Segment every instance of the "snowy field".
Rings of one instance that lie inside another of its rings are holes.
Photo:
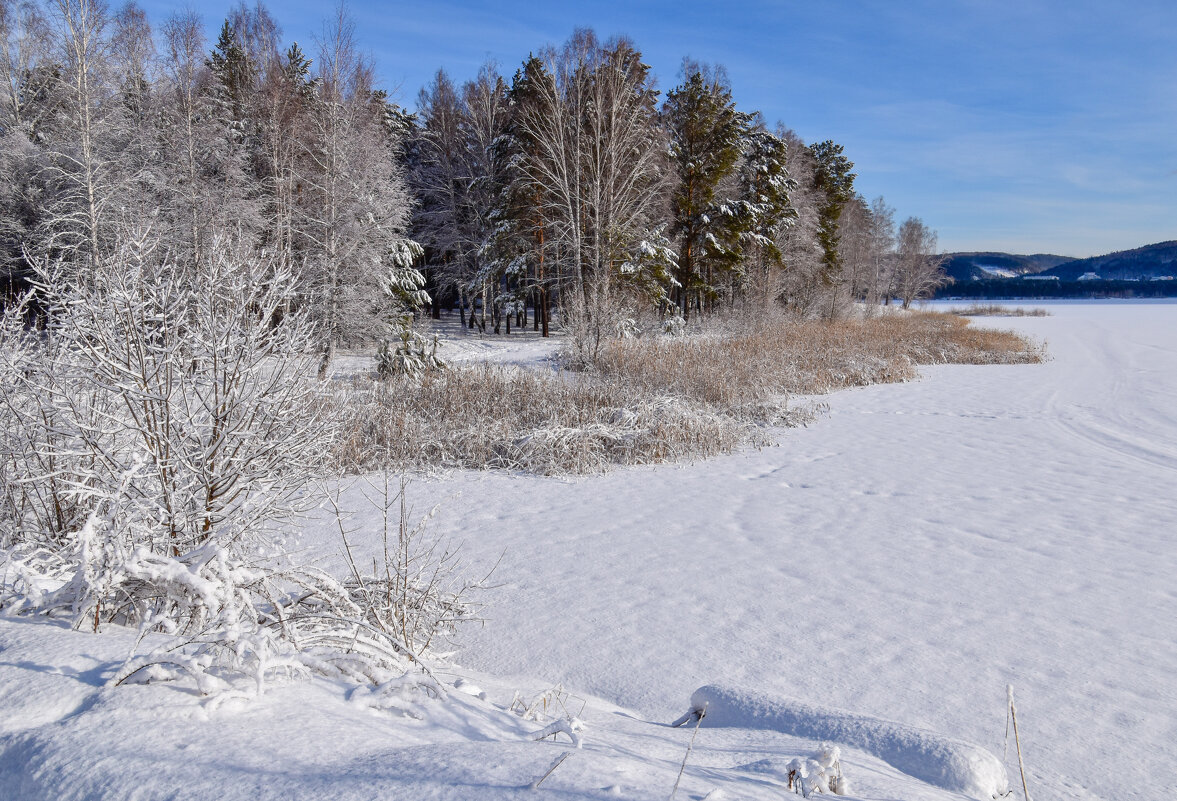
[[[406,691],[404,703],[380,710],[324,680],[275,687],[259,700],[211,705],[178,683],[101,689],[131,644],[126,637],[77,634],[41,623],[0,620],[0,798],[634,798],[669,798],[692,731],[664,726],[687,711],[698,687],[712,714],[699,730],[677,798],[781,798],[790,760],[811,755],[826,740],[839,742],[852,797],[916,801],[980,796],[987,763],[973,745],[1002,757],[1006,683],[1015,687],[1030,790],[1035,799],[1159,799],[1177,783],[1177,304],[1026,304],[1051,310],[1045,318],[986,318],[976,324],[1015,328],[1047,342],[1052,359],[1044,365],[924,368],[921,381],[842,392],[827,399],[831,412],[806,429],[782,431],[777,445],[687,465],[624,469],[574,481],[495,473],[456,473],[416,479],[410,490],[418,514],[441,504],[430,530],[459,543],[472,568],[501,559],[486,626],[462,634],[457,668],[438,678],[471,682],[434,701]],[[584,721],[582,748],[527,739],[544,724],[507,711],[517,691],[527,706],[556,684],[547,709],[569,710]],[[308,528],[306,544],[340,565],[336,541],[325,524]],[[567,750],[574,753],[535,791],[527,789]],[[360,533],[355,548],[376,547]]]

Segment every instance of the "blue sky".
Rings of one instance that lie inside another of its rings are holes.
[[[509,76],[531,50],[563,42],[576,26],[593,27],[601,38],[623,33],[635,40],[666,90],[676,84],[682,57],[726,65],[739,106],[794,128],[807,142],[834,138],[856,165],[857,189],[869,199],[882,194],[902,218],[914,214],[939,231],[942,250],[991,250],[1088,256],[1177,238],[1177,2],[1173,0],[886,0],[759,0],[755,2],[476,2],[362,2],[349,2],[362,46],[373,55],[380,77],[399,102],[413,108],[419,90],[441,66],[458,82],[473,76],[482,62],[492,59]],[[283,28],[284,41],[297,40],[310,52],[330,5],[296,0],[267,4]],[[233,2],[192,2],[214,33]],[[142,1],[154,25],[185,5],[164,0]]]

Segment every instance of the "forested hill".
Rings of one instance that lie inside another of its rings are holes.
[[[1177,239],[1137,248],[1084,259],[1071,259],[1060,256],[1042,254],[1030,256],[991,252],[947,254],[943,263],[950,282],[937,290],[936,297],[991,299],[1016,297],[1067,298],[1096,297],[1177,297]]]
[[[1177,276],[1177,240],[1171,240],[1134,249],[1063,263],[1044,270],[1042,275],[1057,275],[1062,281],[1075,280],[1089,272],[1095,273],[1105,280],[1127,280],[1138,279],[1145,280],[1165,276]]]
[[[962,252],[947,254],[944,263],[946,275],[954,281],[982,280],[994,278],[1007,278],[1040,272],[1071,261],[1071,257],[1049,254],[1019,255],[997,252]]]
[[[1016,278],[1027,275],[1056,276],[1063,281],[1073,281],[1088,273],[1094,273],[1104,280],[1145,280],[1165,276],[1177,276],[1177,240],[1170,240],[1134,249],[1081,259],[1049,254],[1020,255],[1000,252],[963,252],[946,254],[944,264],[946,275],[955,282],[980,281]]]

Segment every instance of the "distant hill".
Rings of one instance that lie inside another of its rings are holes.
[[[1071,257],[1048,254],[1020,255],[996,252],[964,252],[947,254],[944,264],[947,275],[956,282],[1005,278],[1014,278],[1023,275],[1041,272],[1072,261]]]
[[[1085,259],[1078,259],[1050,254],[1023,255],[995,252],[963,252],[946,254],[944,265],[947,275],[956,282],[1012,279],[1027,275],[1056,276],[1063,281],[1074,281],[1088,273],[1094,273],[1104,280],[1146,280],[1166,276],[1177,276],[1177,239]]]
[[[1063,281],[1075,280],[1087,273],[1096,273],[1103,280],[1145,280],[1165,276],[1177,276],[1177,240],[1148,245],[1138,248],[1085,259],[1073,260],[1044,269],[1042,275],[1056,275]]]
[[[1023,255],[989,252],[956,253],[946,254],[944,264],[947,274],[952,280],[936,292],[936,297],[981,299],[1018,298],[1130,298],[1177,297],[1177,239],[1086,259],[1075,259],[1049,254]]]

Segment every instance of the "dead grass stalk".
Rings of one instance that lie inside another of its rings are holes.
[[[509,468],[544,474],[591,473],[616,465],[655,463],[713,456],[768,439],[767,425],[798,425],[812,418],[813,411],[789,405],[789,396],[822,394],[846,387],[914,379],[918,364],[1009,364],[1041,361],[1041,349],[1014,333],[971,327],[966,319],[947,314],[915,313],[844,322],[778,321],[741,333],[723,331],[686,336],[614,340],[603,343],[594,365],[576,373],[487,365],[466,366],[384,381],[356,377],[336,398],[347,432],[335,455],[341,468],[352,471],[413,467]]]

